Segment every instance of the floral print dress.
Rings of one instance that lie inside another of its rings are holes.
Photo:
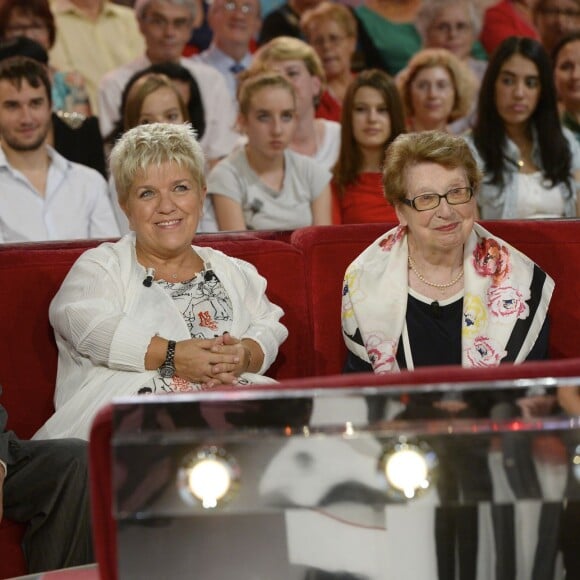
[[[172,298],[184,319],[188,327],[191,338],[196,339],[211,339],[222,335],[231,329],[233,317],[233,310],[231,301],[225,289],[216,274],[210,269],[204,269],[189,281],[172,283],[164,280],[159,280],[155,282]],[[177,376],[167,379],[158,376],[152,378],[138,390],[138,394],[160,394],[174,392],[184,392],[202,390],[202,384],[190,382]]]

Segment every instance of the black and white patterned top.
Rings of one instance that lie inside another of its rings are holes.
[[[233,310],[231,301],[225,289],[216,274],[208,267],[197,274],[189,281],[175,283],[159,280],[155,282],[172,298],[184,319],[188,327],[191,338],[200,339],[211,339],[222,335],[231,329],[233,317]],[[169,379],[154,377],[139,389],[138,394],[159,394],[173,392],[183,392],[201,390],[202,386],[198,383],[193,383],[176,376]]]

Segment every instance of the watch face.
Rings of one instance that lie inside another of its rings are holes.
[[[161,377],[164,378],[171,378],[174,376],[175,370],[173,366],[169,365],[162,365],[158,370]]]

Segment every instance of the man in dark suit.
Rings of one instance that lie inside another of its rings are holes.
[[[88,493],[87,456],[86,442],[74,439],[22,441],[11,431],[6,431],[7,413],[0,404],[0,522],[4,513],[9,520],[27,524],[23,547],[30,573],[86,564],[93,561]]]

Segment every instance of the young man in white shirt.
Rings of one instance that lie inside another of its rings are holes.
[[[45,67],[36,61],[25,57],[13,57],[0,62],[0,242],[10,242],[117,237],[119,232],[108,196],[108,189],[105,180],[97,171],[67,160],[45,143],[51,126],[51,104],[50,81]]]

